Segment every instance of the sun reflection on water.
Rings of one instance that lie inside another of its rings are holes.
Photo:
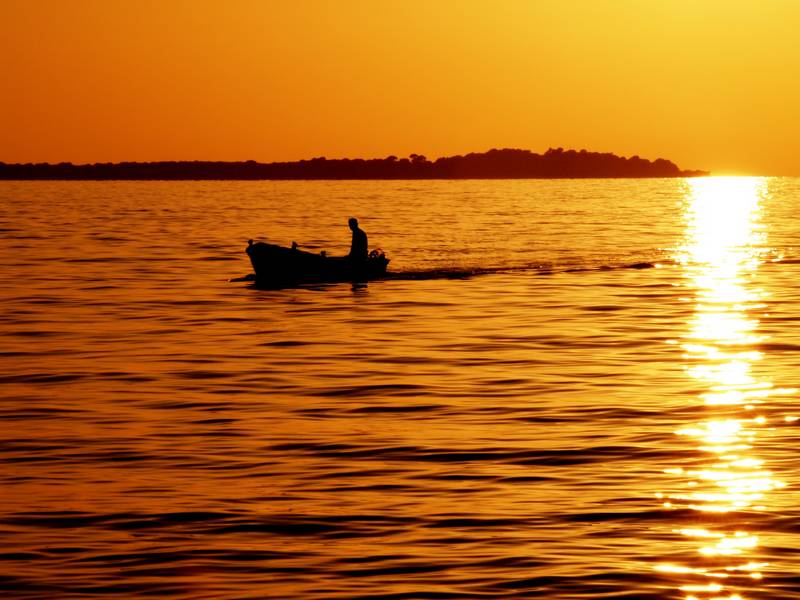
[[[764,181],[757,178],[706,178],[689,180],[685,206],[686,238],[677,258],[685,274],[687,288],[693,292],[694,312],[681,342],[688,376],[703,384],[704,391],[697,399],[705,409],[706,418],[676,432],[697,448],[700,458],[695,464],[666,470],[680,479],[684,488],[680,493],[658,495],[666,508],[680,508],[698,512],[695,524],[674,532],[695,546],[697,553],[682,564],[659,564],[656,569],[680,579],[679,588],[686,600],[743,599],[742,590],[752,590],[752,583],[761,579],[768,564],[755,559],[759,544],[758,534],[747,530],[736,513],[764,510],[770,492],[783,485],[757,456],[758,437],[770,423],[760,410],[768,396],[787,392],[753,374],[753,365],[763,359],[757,314],[765,308],[766,293],[753,283],[754,275],[765,258],[766,231],[761,221]]]

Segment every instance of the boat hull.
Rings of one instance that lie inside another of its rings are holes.
[[[373,251],[367,261],[355,262],[346,257],[330,257],[257,241],[245,248],[254,269],[257,284],[263,286],[285,286],[308,282],[360,282],[378,279],[385,276],[389,260],[380,252]]]

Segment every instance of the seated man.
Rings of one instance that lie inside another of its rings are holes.
[[[358,227],[358,223],[357,219],[351,217],[348,222],[349,226],[352,231],[352,235],[351,248],[348,257],[351,261],[358,262],[363,262],[367,260],[368,254],[368,241],[366,233]]]

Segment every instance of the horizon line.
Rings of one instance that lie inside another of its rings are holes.
[[[551,152],[610,155],[627,160],[638,158],[645,160],[670,160],[661,158],[651,159],[644,158],[638,154],[634,154],[627,156],[608,151],[589,150],[585,148],[579,149],[549,146],[544,152],[538,152],[527,148],[515,147],[498,147],[494,146],[484,151],[471,151],[464,153],[446,154],[433,159],[428,159],[426,154],[410,153],[406,156],[391,154],[385,156],[359,157],[351,157],[347,156],[331,157],[324,155],[319,155],[308,158],[274,160],[264,161],[260,159],[224,159],[220,160],[210,159],[155,159],[102,161],[84,162],[76,163],[70,160],[60,160],[56,162],[44,161],[8,162],[0,158],[0,164],[13,165],[48,165],[70,164],[77,166],[87,166],[97,164],[154,163],[179,163],[202,162],[225,163],[243,163],[274,164],[304,162],[315,160],[385,160],[393,157],[398,160],[412,159],[416,157],[420,157],[431,162],[449,158],[464,157],[472,155],[506,151],[525,152],[540,156],[544,156]]]
[[[561,147],[550,147],[542,153],[525,148],[493,147],[486,151],[472,151],[462,154],[451,154],[429,159],[423,154],[411,153],[406,157],[390,154],[386,156],[360,157],[330,157],[321,155],[295,160],[275,160],[267,161],[251,158],[236,160],[221,160],[194,158],[190,159],[160,159],[81,162],[76,163],[68,160],[29,162],[0,162],[3,167],[42,168],[75,168],[141,166],[210,165],[235,165],[259,167],[287,165],[306,165],[310,163],[342,163],[355,162],[376,163],[380,162],[429,167],[450,160],[489,157],[493,155],[522,156],[533,158],[553,158],[562,155],[566,157],[591,159],[592,158],[607,157],[627,162],[670,163],[685,176],[742,177],[795,177],[799,175],[779,173],[755,173],[734,168],[711,171],[703,169],[683,169],[670,159],[658,158],[651,160],[635,154],[629,156],[584,149],[565,149]],[[431,173],[424,177],[415,177],[409,172],[405,176],[375,177],[361,177],[355,174],[342,174],[328,177],[317,176],[305,177],[292,176],[285,179],[328,179],[333,180],[390,179],[536,179],[609,178],[642,177],[638,175],[610,175],[575,174],[529,175],[521,174],[505,176],[480,174],[471,178],[466,172],[456,176],[449,175],[435,176]],[[116,179],[107,174],[101,179]],[[6,180],[15,179],[7,172]],[[216,179],[206,176],[195,179]],[[284,179],[273,175],[270,179]],[[159,180],[159,176],[147,179]],[[223,176],[217,179],[231,179]],[[668,176],[681,176],[676,173]],[[659,175],[646,175],[653,178]],[[120,176],[121,180],[130,178]]]

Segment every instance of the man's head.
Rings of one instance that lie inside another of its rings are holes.
[[[356,218],[352,217],[347,221],[351,230],[354,230],[358,228],[358,222]]]

